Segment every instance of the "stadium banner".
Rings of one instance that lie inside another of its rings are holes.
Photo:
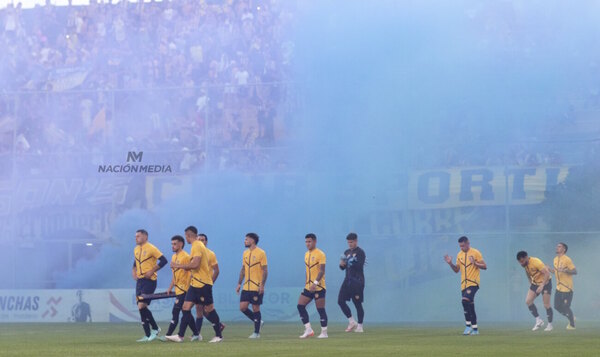
[[[53,91],[57,92],[69,90],[73,89],[81,85],[85,81],[90,71],[83,67],[69,67],[67,68],[62,68],[51,71],[48,77],[48,82],[49,88]]]
[[[139,316],[134,289],[43,289],[41,290],[0,290],[0,322],[34,322],[38,323],[91,322],[139,322]],[[263,316],[270,321],[297,321],[296,300],[300,290],[296,288],[270,288],[265,294],[264,301]],[[234,291],[220,292],[216,291],[214,297],[216,306],[222,319],[228,321],[244,320],[247,318],[239,312],[239,297]],[[153,301],[149,307],[157,321],[170,321],[174,298]]]
[[[509,204],[516,205],[538,204],[544,200],[547,189],[564,182],[570,169],[564,165],[560,167],[476,167],[418,171],[410,173],[409,182],[409,209],[424,209],[447,208],[471,206],[488,206]]]

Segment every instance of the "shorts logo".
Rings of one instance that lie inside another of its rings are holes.
[[[466,293],[469,294],[471,294],[471,289],[467,289]]]
[[[255,295],[253,298],[254,301],[257,301],[258,299],[257,295],[256,297]]]
[[[360,299],[360,296],[359,295],[355,295],[355,299],[358,300]]]
[[[178,304],[179,303],[179,299],[176,299],[175,302],[175,304]]]
[[[319,294],[317,292],[315,295],[315,298],[319,298]]]
[[[204,302],[202,301],[204,301],[204,297],[200,297],[200,301]]]
[[[564,304],[567,304],[568,302],[568,301],[566,298],[564,301]]]

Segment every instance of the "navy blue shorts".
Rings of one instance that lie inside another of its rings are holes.
[[[259,292],[257,291],[252,291],[242,290],[240,298],[240,302],[248,302],[253,305],[262,305],[263,301],[263,295],[265,294],[259,294]]]
[[[550,295],[552,291],[552,281],[551,279],[546,283],[548,284],[544,285],[542,293],[544,294],[548,294]],[[529,289],[538,295],[536,291],[539,286],[540,285],[531,284]]]
[[[348,301],[352,299],[355,302],[363,302],[364,298],[364,283],[357,281],[349,280],[345,279],[340,289],[338,297],[338,301]]]
[[[158,281],[144,278],[139,278],[136,283],[136,296],[140,296],[143,294],[153,294],[155,291],[157,286],[157,282]],[[151,301],[143,301],[148,305],[150,305]]]
[[[308,291],[310,290],[304,289],[301,295],[308,297],[308,298],[317,300],[326,297],[326,290],[324,289],[313,292]]]
[[[475,295],[477,292],[479,288],[478,286],[471,286],[462,290],[462,297],[463,299],[467,299],[471,302],[474,302]]]
[[[181,293],[183,294],[176,295],[174,303],[174,308],[182,309],[186,294],[187,293]]]
[[[185,296],[185,302],[191,301],[195,304],[202,305],[210,305],[214,302],[213,298],[212,289],[212,285],[205,284],[204,286],[200,288],[196,287],[190,286]]]

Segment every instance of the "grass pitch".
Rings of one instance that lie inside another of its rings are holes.
[[[329,325],[329,339],[323,340],[312,338],[305,340],[297,339],[303,330],[301,324],[277,323],[266,323],[263,329],[260,340],[248,340],[247,336],[253,331],[250,323],[229,324],[224,332],[225,340],[219,344],[206,343],[214,334],[210,326],[204,326],[202,331],[206,341],[190,343],[188,334],[184,343],[161,342],[139,343],[134,341],[143,335],[140,324],[0,324],[0,356],[188,356],[194,354],[245,356],[377,356],[540,356],[598,356],[600,352],[600,326],[581,323],[576,331],[565,331],[563,321],[557,321],[554,331],[549,333],[541,331],[532,332],[529,325],[496,324],[492,326],[482,325],[480,336],[462,336],[462,326],[438,325],[365,325],[365,334],[344,333],[344,325]],[[164,333],[168,324],[160,323]]]

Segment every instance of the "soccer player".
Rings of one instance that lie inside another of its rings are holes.
[[[190,324],[194,324],[193,317],[191,313],[191,309],[194,304],[202,305],[204,310],[205,315],[212,324],[215,331],[215,337],[208,342],[213,343],[217,343],[222,341],[222,327],[219,316],[214,308],[212,289],[212,277],[208,262],[208,253],[203,243],[197,239],[198,231],[194,226],[190,226],[185,229],[186,240],[191,246],[191,261],[187,264],[182,264],[171,262],[171,267],[191,271],[191,284],[186,294],[182,308],[183,314],[180,325],[178,334],[174,336],[166,336],[167,339],[174,342],[183,342],[186,328]]]
[[[326,285],[325,284],[325,272],[326,256],[320,249],[316,248],[317,237],[314,233],[310,233],[305,236],[305,243],[308,250],[305,254],[304,260],[306,268],[306,280],[305,287],[299,298],[297,307],[299,312],[300,317],[305,327],[305,331],[299,338],[304,339],[314,336],[314,332],[309,321],[309,316],[305,306],[314,299],[317,310],[320,316],[321,332],[318,338],[327,338],[327,316],[325,308]]]
[[[176,296],[172,312],[172,318],[166,335],[163,340],[166,340],[166,336],[171,336],[178,324],[180,312],[184,303],[185,295],[189,288],[191,276],[190,271],[178,268],[172,268],[173,276],[171,283],[167,291],[170,295],[174,287]],[[171,261],[180,264],[187,264],[191,261],[189,254],[183,250],[185,243],[184,238],[178,235],[172,237],[171,241],[173,254]],[[192,341],[199,340],[198,333],[194,324],[189,324],[193,334],[191,340]]]
[[[143,229],[138,229],[135,234],[136,246],[134,250],[134,261],[132,271],[132,276],[136,283],[136,296],[143,294],[154,294],[157,284],[157,276],[156,272],[167,264],[167,260],[164,256],[155,246],[148,242],[148,232]],[[138,340],[138,342],[148,342],[154,340],[157,336],[160,330],[148,306],[152,301],[144,302],[140,301],[137,303],[145,336]]]
[[[207,247],[207,243],[208,239],[206,234],[202,233],[198,233],[197,239],[201,241],[205,246],[208,253],[208,257],[209,267],[211,270],[213,285],[216,281],[220,271],[219,270],[218,262],[215,253]],[[196,305],[196,319],[195,324],[198,331],[200,333],[202,328],[204,311],[201,305]],[[203,340],[201,334],[199,334],[199,340]],[[222,329],[225,327],[222,325]]]
[[[543,303],[547,313],[548,324],[544,331],[551,331],[553,328],[552,324],[553,316],[553,311],[550,304],[552,285],[551,278],[549,270],[540,259],[533,257],[529,257],[527,252],[523,251],[517,252],[517,259],[522,267],[524,267],[531,284],[526,297],[526,303],[529,309],[536,320],[535,324],[532,330],[535,331],[541,328],[544,324],[538,313],[536,305],[534,303],[535,298],[542,293]]]
[[[456,264],[452,263],[452,257],[445,255],[444,258],[446,262],[456,274],[460,271],[461,277],[462,304],[464,312],[466,326],[463,335],[479,335],[478,331],[477,318],[474,305],[474,298],[479,288],[480,280],[480,270],[486,270],[487,266],[480,252],[476,249],[470,247],[469,237],[463,236],[458,239],[460,250],[457,254]]]
[[[358,246],[358,237],[356,233],[349,233],[346,238],[349,247],[342,256],[339,266],[341,270],[346,270],[346,274],[338,295],[338,304],[349,321],[349,323],[345,331],[349,332],[353,331],[363,333],[363,326],[364,312],[362,304],[365,282],[363,270],[366,258],[365,252]],[[357,315],[358,323],[353,319],[351,311],[346,302],[352,299],[357,311]]]
[[[575,319],[572,310],[570,308],[573,296],[573,275],[577,275],[577,271],[572,261],[566,254],[568,247],[566,244],[561,242],[556,245],[556,256],[553,263],[553,268],[550,268],[550,271],[555,274],[556,280],[556,289],[554,303],[554,308],[563,315],[568,318],[569,322],[567,326],[567,330],[575,330]]]
[[[245,237],[244,242],[246,249],[243,254],[242,266],[239,277],[236,293],[239,294],[243,282],[243,287],[240,298],[240,311],[250,319],[254,324],[254,331],[248,338],[253,339],[260,338],[261,316],[260,306],[263,302],[264,290],[268,274],[267,261],[266,253],[262,249],[257,247],[259,236],[255,233],[248,233]],[[252,303],[252,312],[248,307]]]

